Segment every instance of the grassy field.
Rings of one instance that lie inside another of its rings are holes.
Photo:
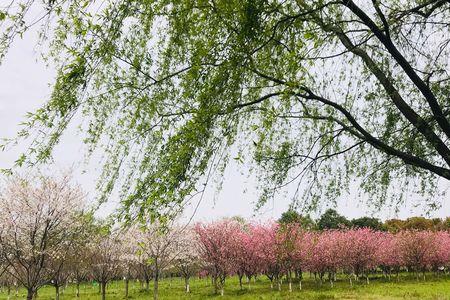
[[[246,286],[240,290],[237,278],[228,278],[225,287],[225,295],[221,297],[213,294],[213,288],[209,280],[191,280],[191,294],[184,293],[183,281],[178,278],[162,280],[160,284],[160,299],[206,299],[210,298],[225,299],[364,299],[371,299],[375,300],[382,299],[450,299],[450,276],[438,278],[430,275],[426,281],[416,281],[413,277],[402,276],[399,283],[394,280],[390,282],[382,278],[372,279],[368,286],[365,282],[360,282],[351,287],[348,281],[343,279],[337,281],[332,289],[328,283],[320,286],[307,276],[303,283],[303,289],[299,290],[298,286],[294,284],[292,293],[288,293],[288,286],[283,284],[281,292],[271,290],[269,281],[261,275],[255,283],[251,283],[250,287]],[[106,298],[111,300],[124,299],[124,282],[116,281],[109,284]],[[88,300],[100,299],[98,292],[98,286],[94,284],[83,284],[81,288],[81,295],[79,299]],[[152,294],[143,290],[138,282],[132,282],[130,286],[130,294],[129,299],[152,299]],[[54,289],[50,287],[42,287],[37,295],[40,300],[54,299]],[[68,286],[61,296],[61,300],[75,299],[75,286]],[[13,290],[10,299],[25,299],[25,291],[21,289],[16,297]],[[0,295],[0,299],[9,299],[3,290]]]

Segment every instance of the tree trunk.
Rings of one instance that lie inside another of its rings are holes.
[[[288,278],[289,292],[292,292],[292,282],[291,273],[290,270],[287,274]]]
[[[129,279],[130,278],[126,277],[125,282],[125,296],[126,300],[128,298],[129,288]]]
[[[55,286],[55,300],[59,300],[60,298],[60,288],[58,284],[56,285]]]
[[[243,287],[242,282],[242,278],[243,276],[242,275],[238,275],[240,288],[242,291]]]
[[[76,297],[79,298],[80,296],[80,284],[78,280],[77,279],[76,288]]]
[[[145,279],[145,291],[148,292],[149,292],[149,281],[150,281],[148,277],[146,278]]]
[[[159,271],[157,271],[155,272],[154,283],[154,289],[153,298],[154,300],[158,300],[158,291],[159,275]]]
[[[29,300],[33,300],[33,297],[34,293],[33,289],[29,288],[27,290],[27,298],[25,299]]]
[[[185,277],[185,289],[186,293],[190,293],[190,290],[189,277]]]
[[[106,299],[106,282],[102,282],[101,285],[101,292],[102,296],[101,299],[104,300]]]
[[[218,280],[216,275],[215,274],[212,278],[214,289],[214,293],[217,294],[218,294]]]

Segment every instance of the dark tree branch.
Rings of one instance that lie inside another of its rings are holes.
[[[392,83],[391,79],[387,77],[384,73],[365,51],[355,46],[349,38],[340,29],[328,24],[321,23],[325,30],[334,32],[340,40],[344,46],[356,55],[359,56],[374,75],[383,86],[394,104],[403,115],[425,138],[430,144],[441,156],[444,159],[448,166],[450,166],[450,150],[446,145],[421,116],[419,115],[406,103]],[[444,119],[445,117],[441,109],[440,110]]]
[[[363,11],[351,0],[346,0],[342,3],[347,7],[365,23],[366,25],[375,35],[386,48],[388,51],[423,95],[428,103],[435,117],[437,122],[447,137],[450,138],[450,123],[445,117],[439,104],[434,94],[426,83],[420,78],[411,65],[399,51],[388,36],[384,34],[368,15]],[[442,5],[446,3],[446,0]]]
[[[450,180],[450,169],[449,169],[434,165],[427,161],[418,157],[412,155],[399,150],[391,146],[386,144],[382,141],[378,139],[365,130],[357,121],[349,111],[339,104],[314,94],[309,89],[304,87],[305,94],[299,93],[295,95],[307,99],[316,100],[322,103],[330,106],[336,109],[343,114],[346,118],[353,126],[353,127],[363,135],[366,141],[376,148],[390,155],[396,156],[404,161],[405,163],[428,170],[440,176]]]

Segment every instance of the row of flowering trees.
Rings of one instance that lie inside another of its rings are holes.
[[[450,269],[450,231],[403,231],[395,234],[371,230],[366,228],[360,229],[331,230],[319,232],[304,230],[299,224],[293,223],[281,225],[277,223],[257,224],[244,224],[231,220],[224,220],[207,224],[197,224],[194,229],[199,243],[199,253],[204,267],[212,277],[217,291],[223,292],[225,277],[232,275],[238,275],[242,287],[242,278],[246,277],[249,283],[251,278],[261,274],[265,275],[281,289],[281,280],[286,278],[291,292],[294,275],[301,290],[302,278],[304,271],[311,272],[321,284],[326,278],[332,286],[338,272],[346,275],[351,284],[362,277],[369,281],[369,274],[378,270],[390,279],[391,273],[398,274],[403,269],[425,277],[426,271],[442,272]]]
[[[22,286],[27,290],[27,299],[34,299],[42,285],[52,285],[55,289],[55,299],[59,299],[61,290],[69,283],[75,283],[78,297],[80,283],[88,281],[98,281],[102,299],[106,299],[106,290],[111,280],[124,279],[124,297],[128,297],[129,281],[138,279],[142,285],[142,289],[149,290],[149,284],[152,280],[154,300],[158,298],[158,284],[161,277],[171,275],[184,278],[186,292],[190,291],[189,279],[194,276],[210,276],[217,293],[224,293],[225,280],[229,276],[237,276],[242,289],[244,279],[250,284],[251,280],[263,275],[269,278],[272,286],[281,289],[282,280],[286,280],[291,291],[295,282],[301,290],[303,274],[310,271],[321,284],[326,278],[332,285],[338,273],[345,274],[350,282],[364,278],[369,281],[369,273],[379,270],[388,277],[402,270],[408,270],[424,276],[426,271],[446,272],[450,267],[450,233],[446,231],[402,231],[396,234],[365,229],[328,230],[320,232],[307,230],[298,223],[281,224],[276,222],[260,223],[248,223],[243,220],[227,219],[209,223],[198,223],[192,226],[145,224],[136,224],[126,227],[98,221],[85,208],[84,195],[80,188],[70,184],[70,175],[56,179],[42,176],[36,179],[16,178],[10,181],[0,194],[0,283],[7,288]]]

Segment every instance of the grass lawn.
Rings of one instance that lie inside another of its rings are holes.
[[[354,284],[353,289],[345,278],[338,279],[333,288],[327,282],[320,286],[313,281],[307,274],[303,284],[303,289],[299,290],[298,285],[294,284],[292,293],[288,293],[288,286],[283,284],[281,292],[271,290],[269,281],[261,275],[256,282],[240,290],[237,277],[228,278],[225,287],[225,295],[221,297],[213,294],[213,288],[209,280],[191,279],[191,292],[188,296],[184,291],[183,281],[178,278],[162,280],[160,284],[160,299],[206,299],[210,298],[225,299],[364,299],[450,299],[450,276],[438,278],[429,274],[427,281],[417,281],[411,276],[402,275],[399,283],[394,279],[390,282],[382,278],[372,279],[368,286],[365,281]],[[106,299],[124,299],[124,282],[116,281],[109,284]],[[98,293],[98,285],[84,284],[81,288],[81,299],[86,300],[102,299]],[[152,294],[143,290],[138,282],[132,282],[130,286],[130,294],[129,299],[152,299]],[[46,286],[39,290],[38,300],[54,299],[54,291],[52,287]],[[70,285],[65,290],[61,296],[61,300],[70,299],[75,299],[75,287]],[[21,289],[16,297],[13,290],[10,299],[25,299],[25,290]],[[8,299],[4,289],[0,294],[0,299]]]

